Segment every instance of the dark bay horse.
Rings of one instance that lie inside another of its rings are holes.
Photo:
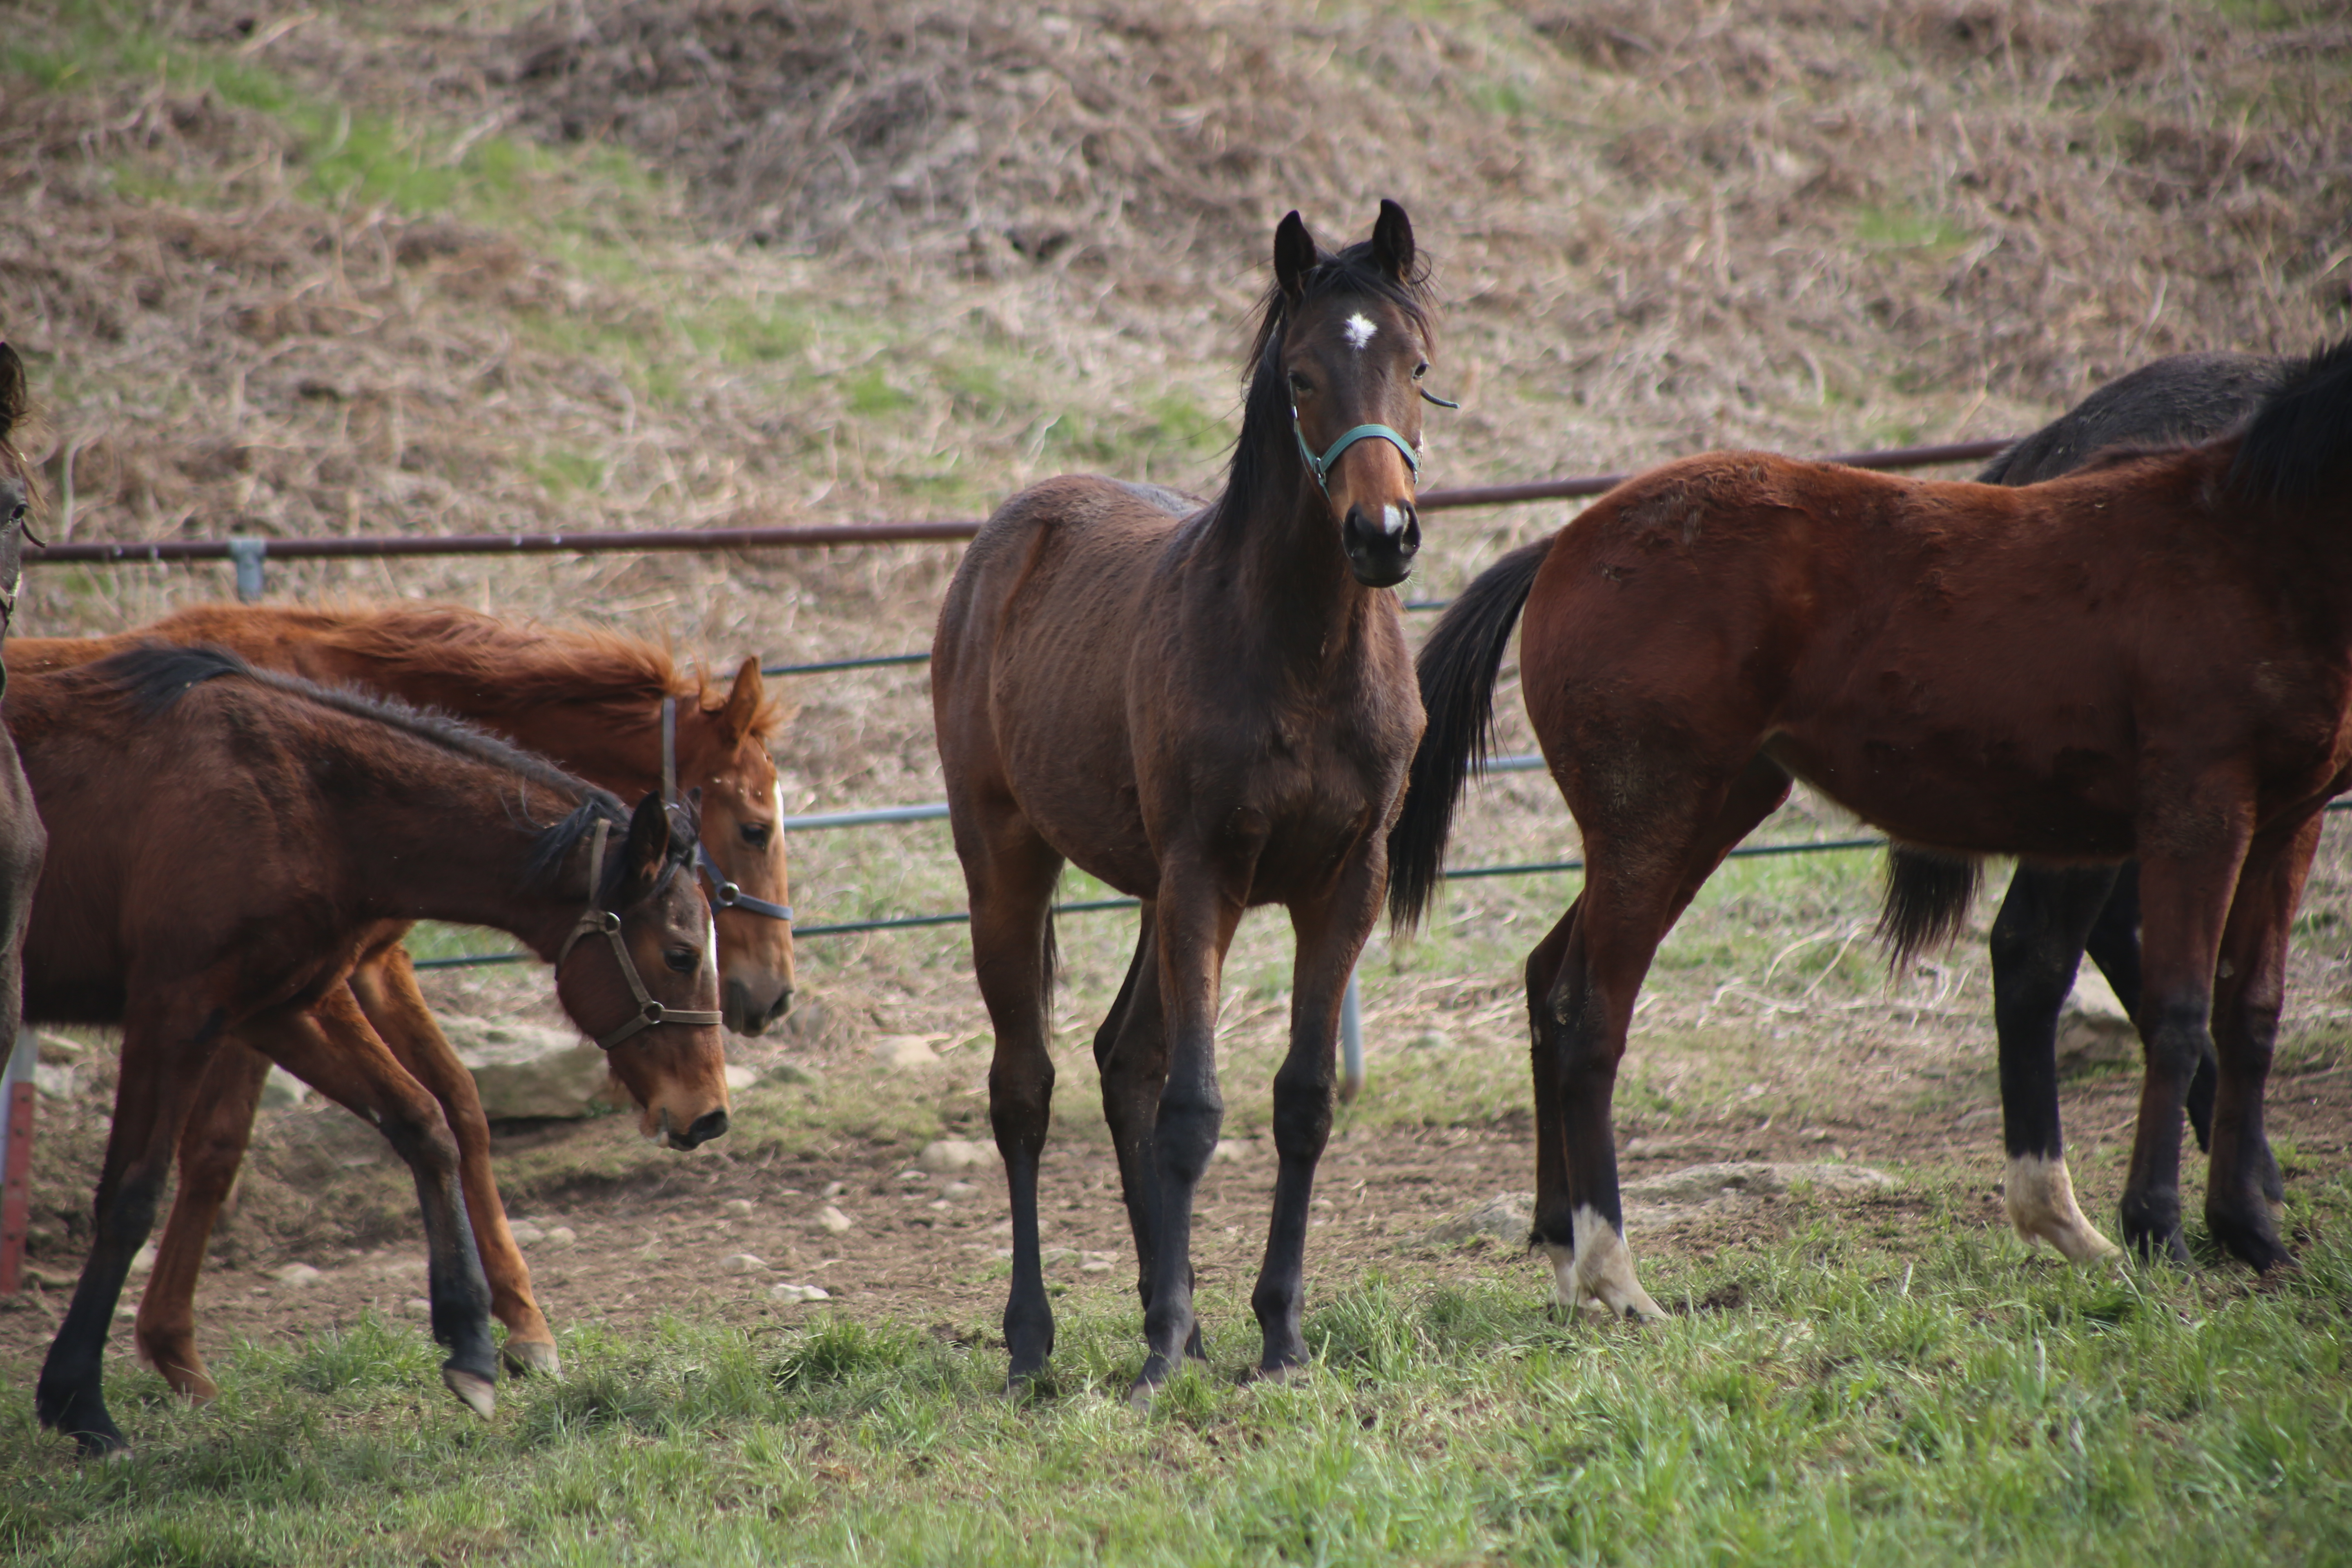
[[[46,833],[14,744],[0,733],[0,1065],[12,1054],[21,1021],[23,946],[26,930],[45,853]],[[21,361],[10,344],[0,342],[0,642],[4,644],[20,592],[24,550],[32,526],[37,490],[33,471],[11,440],[15,431],[30,411],[26,378]],[[0,696],[5,693],[5,675],[0,673]],[[7,1105],[0,1102],[0,1116],[8,1114]]]
[[[215,1054],[232,1035],[381,1129],[415,1175],[428,1242],[432,1331],[451,1351],[443,1379],[471,1407],[489,1413],[497,1372],[484,1280],[459,1191],[457,1152],[438,1104],[381,1042],[345,984],[357,956],[383,922],[431,919],[504,929],[553,964],[564,1010],[607,1050],[614,1076],[642,1106],[641,1131],[688,1149],[725,1131],[729,1120],[711,916],[692,878],[693,810],[648,795],[632,815],[611,795],[457,721],[249,668],[219,650],[152,645],[74,669],[15,678],[7,715],[51,837],[26,946],[27,1017],[122,1027],[116,1108],[97,1194],[93,1246],[36,1390],[38,1417],[95,1454],[124,1444],[102,1401],[100,1357],[121,1289]]]
[[[1395,596],[1417,551],[1418,387],[1432,343],[1429,307],[1405,212],[1385,201],[1370,240],[1327,255],[1293,212],[1276,229],[1275,273],[1252,349],[1244,417],[1223,494],[1204,508],[1168,491],[1090,477],[1059,477],[1014,496],[983,527],[953,576],[933,644],[933,706],[957,850],[968,881],[976,973],[995,1033],[990,1109],[1013,1208],[1013,1277],[1004,1325],[1014,1384],[1043,1371],[1055,1338],[1041,1268],[1035,1185],[1054,1077],[1046,1025],[1054,963],[1048,906],[1065,860],[1144,901],[1140,935],[1129,973],[1094,1046],[1138,1254],[1149,1351],[1134,1394],[1147,1399],[1188,1350],[1199,1354],[1190,1251],[1192,1198],[1222,1125],[1213,1046],[1223,958],[1247,907],[1285,904],[1297,938],[1289,1050],[1275,1081],[1274,1134],[1280,1160],[1271,1230],[1252,1305],[1263,1331],[1262,1375],[1302,1365],[1303,1253],[1312,1179],[1331,1123],[1336,1034],[1343,991],[1385,889],[1385,840],[1422,721]]]
[[[2116,1250],[2081,1214],[2064,1159],[2055,1047],[2058,1020],[2087,950],[2127,1011],[2136,1011],[2141,995],[2137,863],[2121,865],[2019,865],[1992,928],[1990,942],[2008,1168],[2003,1191],[2008,1217],[2021,1237],[2047,1241],[2071,1260],[2088,1263]],[[2291,366],[2280,358],[2228,353],[2199,353],[2168,356],[2104,384],[2063,416],[2001,452],[1978,477],[1978,482],[2022,487],[2069,474],[2111,447],[2170,446],[2210,440],[2249,416]],[[2196,1067],[2187,1096],[2189,1119],[2201,1146],[2209,1142],[2217,1067],[2210,1050]],[[1889,879],[1897,885],[1942,877],[1950,862],[1898,846],[1890,852]],[[2265,1198],[2274,1203],[2284,1197],[2277,1165],[2265,1142],[2259,1156]],[[1918,894],[1896,892],[1897,902],[1916,901]]]
[[[1489,718],[1495,671],[1523,607],[1522,685],[1549,765],[1585,837],[1585,890],[1528,961],[1539,1148],[1535,1238],[1552,1257],[1563,1302],[1654,1314],[1623,1240],[1609,1104],[1637,991],[1660,941],[1718,862],[1801,778],[1898,840],[1952,859],[2002,853],[2062,865],[2139,859],[2144,951],[2138,1021],[2148,1064],[2122,1215],[2127,1244],[2178,1256],[2179,1121],[2189,1078],[2210,1042],[2219,1053],[2206,1217],[2219,1241],[2259,1269],[2287,1262],[2261,1187],[2263,1090],[2282,1003],[2286,940],[2327,802],[2352,776],[2352,340],[2296,365],[2241,428],[2200,447],[2117,454],[2065,478],[2021,489],[1907,479],[1756,453],[1714,454],[1664,466],[1618,487],[1553,537],[1504,556],[1448,612],[1420,660],[1431,725],[1395,837],[1392,911],[1411,919],[1433,891],[1453,806]],[[1889,906],[1894,945],[1903,952],[1962,917],[1973,879],[1944,876],[1927,902]]]
[[[756,659],[749,659],[723,694],[679,667],[666,651],[640,638],[503,621],[451,605],[349,605],[338,606],[201,605],[110,638],[26,638],[5,650],[13,670],[68,668],[152,640],[222,647],[257,665],[448,711],[555,762],[625,799],[700,790],[702,867],[714,893],[723,1008],[730,1028],[755,1035],[791,1004],[793,960],[777,773],[767,747],[786,715],[765,696]],[[503,1212],[489,1160],[489,1132],[473,1081],[426,1007],[402,943],[408,924],[395,921],[371,937],[348,981],[356,1005],[403,1066],[437,1098],[457,1142],[467,1210],[498,1319],[509,1330],[502,1357],[514,1371],[558,1372],[557,1347]],[[214,1226],[236,1182],[269,1061],[232,1037],[215,1057],[198,1097],[199,1116],[180,1145],[180,1180],[134,1329],[140,1352],[184,1396],[207,1400],[218,1393],[195,1343],[194,1293]]]

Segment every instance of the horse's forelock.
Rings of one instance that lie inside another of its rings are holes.
[[[1434,331],[1434,310],[1426,257],[1417,254],[1407,277],[1401,282],[1376,264],[1370,239],[1351,244],[1337,253],[1318,252],[1317,261],[1301,278],[1300,305],[1333,296],[1363,297],[1391,304],[1428,340]],[[1278,283],[1269,286],[1261,304],[1244,374],[1253,380],[1263,374],[1290,320],[1290,302]]]

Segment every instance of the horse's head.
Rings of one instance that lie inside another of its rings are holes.
[[[12,615],[20,583],[24,552],[30,527],[34,498],[29,469],[12,444],[11,434],[28,411],[26,377],[21,362],[11,346],[0,342],[0,635],[4,635],[7,618]]]
[[[657,793],[638,804],[620,846],[608,847],[592,877],[587,913],[557,963],[558,998],[573,1021],[606,1048],[611,1072],[639,1106],[644,1136],[688,1150],[726,1131],[730,1119],[724,1052],[718,1023],[719,979],[712,917],[689,869],[696,839],[692,804],[666,809]],[[660,1017],[662,1011],[699,1014],[706,1021]]]
[[[679,716],[678,784],[700,787],[700,840],[705,855],[706,889],[715,910],[725,1025],[740,1035],[755,1036],[788,1012],[794,994],[794,957],[780,783],[766,742],[779,718],[767,702],[758,659],[746,658],[724,703],[708,707],[697,701]]]
[[[1285,216],[1275,234],[1275,266],[1283,326],[1267,345],[1280,363],[1261,367],[1283,375],[1302,458],[1327,498],[1351,569],[1360,583],[1378,587],[1392,586],[1409,575],[1421,539],[1415,499],[1422,426],[1422,378],[1428,367],[1430,324],[1423,305],[1411,223],[1401,205],[1384,199],[1370,238],[1330,257],[1321,254],[1297,212]]]

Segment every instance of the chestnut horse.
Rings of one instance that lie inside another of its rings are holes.
[[[1139,947],[1095,1049],[1138,1257],[1149,1352],[1132,1396],[1148,1399],[1188,1350],[1199,1354],[1190,1253],[1192,1199],[1222,1125],[1213,1046],[1223,957],[1247,907],[1286,905],[1297,940],[1289,1050],[1275,1081],[1274,1134],[1280,1162],[1269,1239],[1252,1304],[1263,1331],[1262,1375],[1302,1365],[1303,1254],[1311,1183],[1332,1119],[1335,1040],[1342,994],[1385,889],[1385,840],[1422,721],[1395,596],[1417,550],[1418,386],[1431,346],[1429,310],[1405,212],[1384,201],[1370,240],[1326,255],[1294,211],[1275,232],[1275,279],[1257,325],[1243,425],[1223,494],[1203,508],[1169,491],[1091,477],[1058,477],[1013,497],[983,527],[953,575],[932,647],[934,712],[956,847],[968,883],[976,975],[996,1035],[989,1097],[1013,1208],[1013,1283],[1003,1322],[1014,1384],[1043,1372],[1055,1335],[1042,1276],[1035,1186],[1053,1083],[1046,1016],[1054,963],[1048,905],[1065,860],[1144,901]]]
[[[791,1004],[793,958],[777,773],[766,747],[784,714],[766,700],[756,659],[748,659],[723,697],[677,668],[667,653],[640,638],[507,623],[455,605],[409,605],[302,607],[217,605],[189,608],[132,633],[110,638],[26,638],[6,649],[8,667],[19,670],[67,668],[150,640],[224,647],[256,665],[439,708],[553,760],[627,800],[685,784],[701,790],[701,867],[713,893],[727,1025],[755,1035]],[[502,1358],[513,1371],[555,1373],[561,1368],[551,1331],[536,1302],[527,1265],[510,1234],[489,1163],[489,1131],[472,1080],[425,1006],[402,944],[407,924],[392,922],[372,939],[350,979],[357,1005],[399,1061],[439,1100],[458,1143],[467,1204],[497,1317],[509,1330]],[[204,1401],[218,1392],[195,1343],[194,1297],[214,1225],[236,1182],[269,1061],[232,1039],[215,1057],[197,1101],[204,1112],[180,1146],[180,1182],[135,1325],[139,1352],[181,1394]]]
[[[21,1018],[23,948],[25,933],[44,856],[46,834],[15,746],[0,734],[0,1064],[13,1052]],[[11,346],[0,342],[0,642],[4,644],[20,591],[23,558],[37,496],[32,469],[12,443],[14,430],[28,413],[27,384],[22,363]],[[0,695],[5,692],[5,673],[0,673]],[[0,1101],[0,1117],[8,1114],[8,1106]]]
[[[2091,1262],[2117,1249],[2081,1215],[2065,1163],[2059,1106],[2055,1041],[2059,1018],[2086,950],[2127,1011],[2136,1011],[2141,991],[2137,863],[2118,866],[2019,865],[1992,927],[1990,942],[2007,1169],[2003,1188],[2006,1212],[2021,1237],[2046,1240],[2073,1262]],[[1978,477],[1978,482],[2019,487],[2070,474],[2112,447],[2173,445],[2210,440],[2248,416],[2290,367],[2288,361],[2241,353],[2204,353],[2168,356],[2102,385],[2064,415],[2002,451]],[[2210,1050],[2197,1064],[2187,1095],[2189,1117],[2201,1147],[2209,1143],[2217,1066]],[[1897,884],[1944,875],[1950,862],[1896,845],[1889,853],[1889,879]],[[2258,1157],[2265,1198],[2274,1204],[2284,1196],[2279,1170],[2265,1141]]]
[[[253,668],[219,650],[152,645],[74,669],[15,678],[9,721],[52,837],[26,946],[27,1017],[122,1026],[115,1114],[97,1192],[93,1247],[36,1390],[38,1417],[96,1454],[124,1445],[102,1401],[100,1355],[131,1259],[147,1235],[177,1140],[221,1043],[232,1034],[382,1130],[415,1175],[427,1235],[432,1331],[451,1351],[443,1379],[470,1407],[489,1413],[497,1372],[485,1285],[459,1193],[457,1152],[438,1105],[383,1045],[344,984],[357,956],[383,922],[432,919],[505,929],[556,967],[557,995],[571,1017],[607,1049],[614,1075],[640,1104],[645,1134],[689,1149],[726,1131],[729,1117],[712,922],[691,874],[693,810],[648,795],[631,816],[613,795],[457,721]]]
[[[1523,607],[1522,685],[1549,767],[1585,837],[1585,890],[1528,961],[1538,1141],[1535,1241],[1550,1255],[1563,1303],[1654,1315],[1623,1240],[1609,1104],[1638,989],[1660,941],[1718,862],[1801,778],[1902,842],[1958,860],[2000,853],[2059,865],[2139,860],[2144,944],[2139,1023],[2148,1062],[2121,1218],[2129,1246],[2179,1257],[2179,1123],[2189,1079],[2210,1042],[2219,1048],[2206,1219],[2221,1244],[2260,1269],[2288,1262],[2261,1187],[2263,1090],[2282,1004],[2286,938],[2328,800],[2352,778],[2352,340],[2297,365],[2238,430],[2199,447],[2117,454],[2068,477],[2021,489],[1908,479],[1757,453],[1714,454],[1664,466],[1617,487],[1556,535],[1499,560],[1448,611],[1420,661],[1431,726],[1395,837],[1391,910],[1408,921],[1427,904],[1464,774],[1485,738],[1496,666]],[[1904,952],[1964,916],[1972,878],[1941,876],[1927,902],[1889,903],[1891,939]]]

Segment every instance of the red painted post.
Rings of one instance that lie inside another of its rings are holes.
[[[22,1289],[25,1248],[29,1226],[31,1163],[35,1093],[34,1069],[37,1056],[37,1037],[31,1029],[20,1029],[4,1073],[0,1073],[0,1297],[15,1296]]]

